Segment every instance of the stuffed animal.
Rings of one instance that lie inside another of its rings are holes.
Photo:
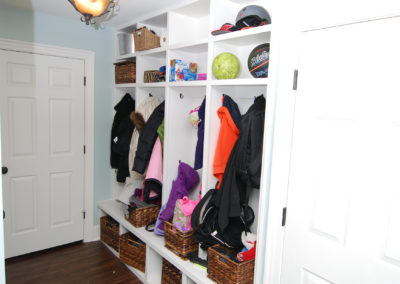
[[[256,244],[256,235],[249,232],[242,231],[241,238],[243,244],[246,249],[246,251],[238,252],[237,257],[238,261],[247,261],[251,260],[255,258]]]

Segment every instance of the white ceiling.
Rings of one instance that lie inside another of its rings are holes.
[[[168,7],[178,5],[186,1],[180,0],[116,0],[119,6],[119,11],[115,10],[114,15],[110,15],[103,20],[103,25],[108,26],[115,27],[128,22],[131,22],[137,18],[147,14],[162,10]],[[80,20],[80,15],[67,0],[0,0],[0,5],[5,5],[19,8],[53,15],[68,18]]]

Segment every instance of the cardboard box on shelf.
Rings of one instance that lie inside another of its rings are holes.
[[[170,62],[170,79],[169,77],[170,82],[179,81],[192,81],[197,79],[197,63],[188,63],[182,60],[178,59],[172,59]]]

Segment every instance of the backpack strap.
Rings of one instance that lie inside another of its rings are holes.
[[[205,196],[201,198],[200,202],[197,204],[193,210],[191,217],[191,225],[194,231],[199,230],[199,225],[201,222],[200,218],[201,219],[203,215],[205,206],[215,193],[215,189],[210,189],[206,194]]]

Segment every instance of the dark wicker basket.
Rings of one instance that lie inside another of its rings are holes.
[[[181,271],[180,271],[169,262],[167,260],[163,259],[162,266],[162,277],[161,284],[173,284],[182,283],[182,275]]]
[[[127,233],[120,236],[120,254],[119,256],[121,261],[145,273],[146,250],[146,245],[142,242],[136,237],[130,233]]]
[[[115,63],[115,84],[131,83],[135,83],[136,81],[136,62],[127,61],[125,62]]]
[[[149,30],[145,27],[143,27],[134,31],[134,39],[135,51],[140,51],[160,47],[160,37],[154,34]]]
[[[109,216],[105,216],[100,218],[100,239],[111,247],[117,251],[119,250],[119,226],[118,222],[117,222]]]
[[[125,215],[125,219],[129,222],[135,227],[140,228],[138,227],[143,227],[149,224],[157,219],[160,210],[160,206],[158,205],[152,205],[144,207],[138,208],[132,210],[128,209]]]
[[[214,249],[214,248],[218,247],[222,248],[219,244],[209,248],[208,251],[208,277],[217,282],[222,284],[252,284],[254,279],[254,269],[255,259],[252,260],[238,263]],[[225,250],[229,251],[230,250],[224,247]]]
[[[164,222],[165,242],[165,247],[167,248],[186,261],[187,257],[187,254],[191,252],[198,252],[198,244],[192,236],[193,234],[193,230],[183,232],[174,226],[169,222]]]

